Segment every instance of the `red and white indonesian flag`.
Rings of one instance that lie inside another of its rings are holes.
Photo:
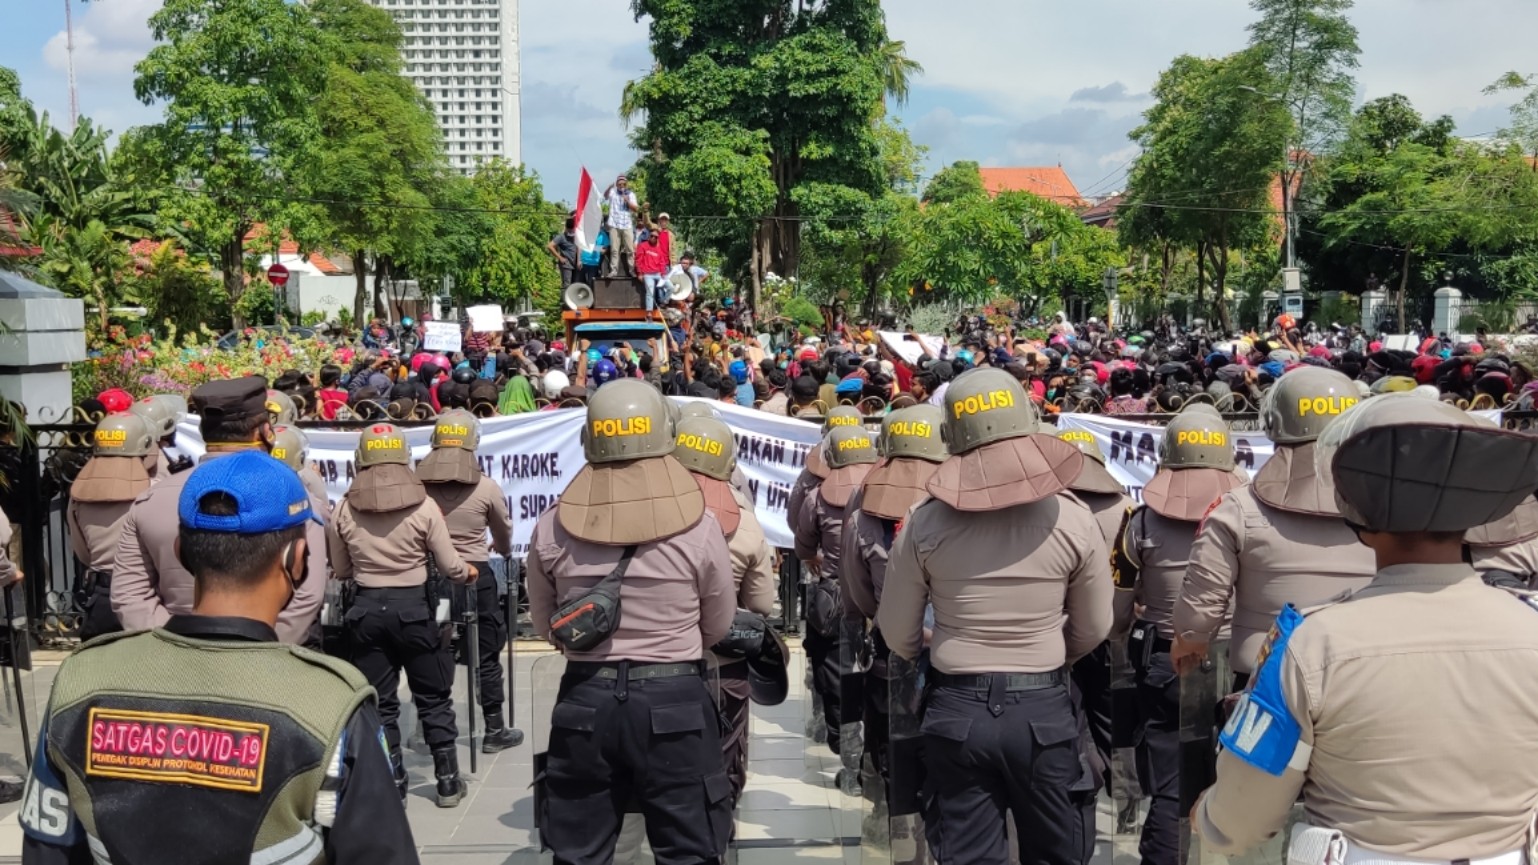
[[[583,252],[592,252],[602,225],[602,212],[600,204],[601,193],[596,187],[585,166],[581,171],[576,202],[576,243]]]

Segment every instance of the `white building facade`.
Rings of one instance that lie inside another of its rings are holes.
[[[514,165],[521,164],[521,124],[518,13],[518,0],[369,0],[392,15],[404,34],[403,53],[407,74],[432,105],[444,135],[450,165],[465,175],[474,173],[480,165],[499,155]]]

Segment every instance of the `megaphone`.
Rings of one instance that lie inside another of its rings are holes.
[[[672,290],[670,299],[675,302],[681,302],[686,300],[693,294],[695,287],[692,275],[685,273],[677,273],[670,276],[668,280]]]
[[[591,287],[583,283],[573,281],[564,291],[564,302],[571,310],[579,310],[592,307],[594,303],[594,294]]]

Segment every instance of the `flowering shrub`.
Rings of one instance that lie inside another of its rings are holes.
[[[235,378],[255,374],[274,380],[286,370],[295,369],[317,375],[322,364],[335,363],[346,368],[352,361],[353,349],[316,339],[276,338],[270,334],[252,332],[232,349],[220,349],[214,344],[216,335],[207,331],[178,343],[174,331],[167,338],[152,340],[148,333],[130,337],[121,327],[114,326],[93,345],[88,359],[72,366],[74,397],[78,400],[111,388],[121,388],[137,398],[157,393],[187,394],[199,385],[215,379]]]

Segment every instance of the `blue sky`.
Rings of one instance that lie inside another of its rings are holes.
[[[986,165],[1063,164],[1083,193],[1119,190],[1135,150],[1125,137],[1147,105],[1146,93],[1162,68],[1179,52],[1219,55],[1242,47],[1251,13],[1244,0],[952,0],[886,0],[889,30],[925,68],[908,105],[895,109],[919,142],[931,148],[927,174],[956,159],[974,159]],[[603,181],[633,160],[617,110],[622,86],[648,66],[645,23],[633,20],[627,0],[521,0],[524,158],[543,177],[550,197],[573,199],[579,168],[584,164]],[[1493,132],[1505,122],[1507,97],[1482,97],[1480,89],[1506,70],[1538,71],[1529,41],[1538,28],[1538,4],[1530,0],[1359,0],[1353,13],[1363,51],[1357,76],[1360,100],[1404,92],[1425,115],[1451,113],[1464,135]],[[132,66],[151,47],[144,21],[161,0],[69,0],[75,3],[77,88],[82,112],[115,131],[158,119],[158,110],[138,104],[132,93]],[[69,110],[63,46],[64,0],[1,0],[0,63],[18,69],[27,95],[62,121]]]

